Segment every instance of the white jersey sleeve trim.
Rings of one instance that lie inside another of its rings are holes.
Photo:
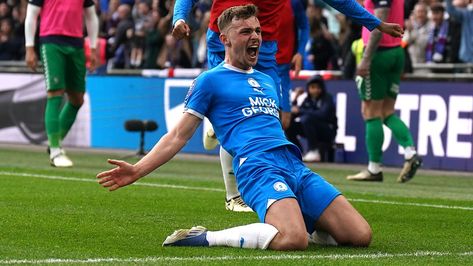
[[[186,108],[185,107],[184,112],[186,112],[195,116],[203,120],[205,116],[194,110],[192,109]]]

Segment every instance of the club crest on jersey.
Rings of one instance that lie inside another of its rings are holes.
[[[274,183],[273,187],[276,191],[281,192],[286,191],[288,189],[286,184],[282,182],[277,182],[275,183]]]
[[[256,80],[252,78],[248,78],[248,82],[251,87],[252,87],[254,91],[258,92],[264,95],[263,89],[260,85]]]

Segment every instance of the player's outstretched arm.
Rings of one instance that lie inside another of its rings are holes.
[[[39,15],[41,11],[41,7],[31,4],[27,4],[27,11],[25,21],[25,43],[26,51],[25,60],[28,67],[35,71],[37,66],[37,59],[34,47],[35,41],[35,36],[37,25],[37,20]]]
[[[172,24],[173,25],[172,34],[173,37],[178,40],[190,36],[190,31],[191,31],[189,26],[186,22],[186,20],[189,15],[192,8],[198,0],[176,0],[174,4]]]
[[[390,23],[382,22],[381,23],[377,28],[379,30],[384,33],[388,34],[394,37],[399,37],[400,39],[403,35],[404,31],[402,27],[398,24],[394,23]]]
[[[132,165],[126,162],[117,160],[108,160],[109,164],[117,166],[113,169],[97,174],[98,183],[112,191],[125,186],[130,185],[172,159],[184,146],[201,123],[201,119],[188,113],[184,113],[177,125],[173,129],[163,136],[150,152],[134,165]]]
[[[370,13],[364,8],[355,0],[323,0],[328,4],[352,19],[356,22],[362,25],[371,31],[372,31],[376,28],[382,32],[390,35],[394,37],[402,37],[403,31],[402,27],[400,25],[391,23],[385,23],[386,17],[384,19],[376,14],[376,17]]]
[[[133,183],[140,178],[137,169],[134,168],[134,166],[124,161],[109,159],[108,162],[109,163],[116,166],[116,167],[110,170],[99,173],[96,177],[100,180],[97,182],[103,186],[103,187],[108,188],[111,192],[119,188]]]
[[[179,40],[185,37],[189,37],[190,35],[190,28],[187,23],[183,20],[178,20],[174,25],[174,26],[172,30],[172,35],[175,39]]]

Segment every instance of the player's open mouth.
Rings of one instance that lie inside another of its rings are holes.
[[[256,58],[258,52],[259,46],[260,45],[255,44],[254,45],[250,45],[247,49],[247,51],[248,55],[252,58]]]

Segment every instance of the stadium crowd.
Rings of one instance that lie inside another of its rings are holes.
[[[177,41],[170,35],[171,29],[173,0],[94,0],[100,21],[99,48],[103,47],[101,54],[103,61],[107,61],[108,68],[128,69],[133,68],[160,69],[169,67],[190,68],[206,68],[206,43],[205,36],[207,29],[212,0],[201,0],[194,6],[189,22],[193,34],[188,38]],[[473,63],[473,46],[470,41],[473,36],[473,6],[470,0],[422,0],[406,0],[405,5],[405,28],[404,45],[407,57],[406,72],[412,72],[412,63]],[[310,36],[305,51],[303,69],[314,70],[342,70],[346,78],[353,77],[356,64],[352,50],[352,43],[361,37],[361,26],[351,21],[340,13],[319,0],[303,0],[310,27]],[[19,61],[24,59],[24,24],[27,0],[0,0],[0,60]]]

